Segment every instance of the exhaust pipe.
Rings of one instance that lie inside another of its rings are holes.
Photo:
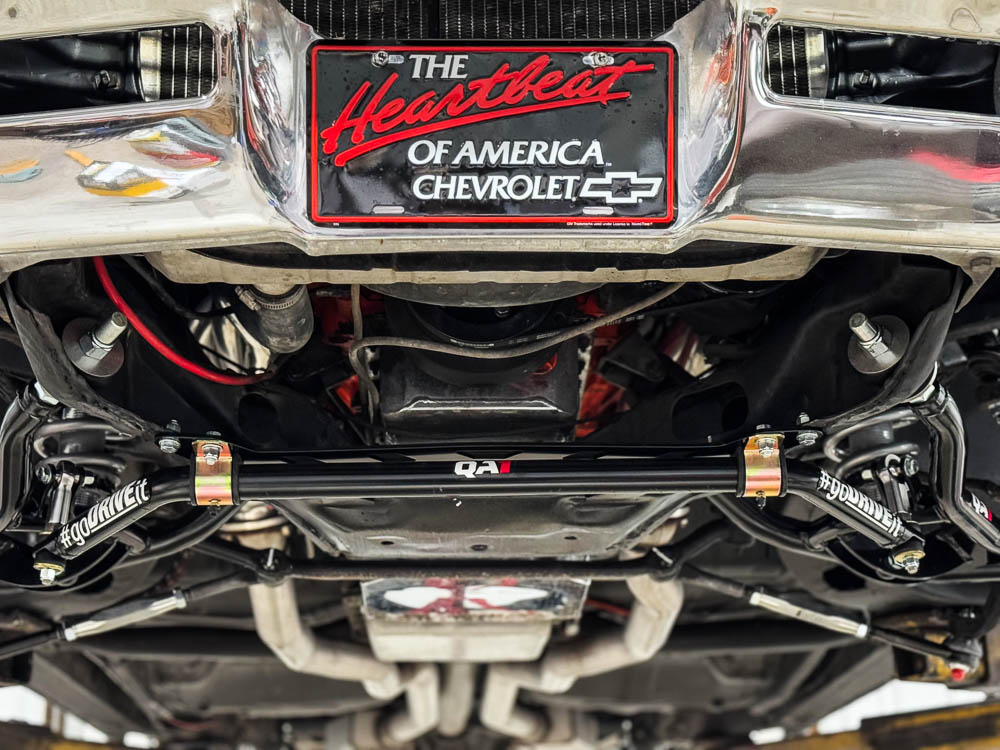
[[[637,600],[624,627],[619,633],[590,636],[572,642],[551,647],[539,662],[532,664],[496,664],[489,667],[480,712],[480,720],[484,726],[496,732],[528,742],[542,742],[549,732],[551,724],[542,712],[517,705],[518,692],[524,688],[546,693],[561,693],[570,689],[577,679],[609,672],[648,660],[664,646],[683,604],[683,585],[676,580],[660,581],[644,576],[628,580],[628,586]]]
[[[459,737],[465,733],[472,713],[475,696],[477,664],[464,662],[455,662],[445,665],[445,677],[440,704],[448,707],[446,712],[442,715],[438,730],[441,735],[451,738]]]
[[[250,587],[250,598],[258,636],[290,670],[344,681],[359,681],[372,698],[389,701],[404,693],[406,697],[405,707],[386,715],[378,713],[354,717],[354,725],[350,735],[350,747],[361,748],[405,745],[437,727],[440,719],[440,694],[438,672],[436,664],[423,664],[405,667],[377,660],[368,648],[318,637],[301,621],[293,581],[289,580],[275,586],[257,584]]]

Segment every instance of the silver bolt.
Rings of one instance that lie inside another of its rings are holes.
[[[181,442],[179,438],[169,435],[164,435],[159,438],[157,442],[158,446],[162,452],[169,454],[173,454],[178,452],[181,446]],[[178,434],[182,431],[178,420],[169,420],[165,428],[167,432]]]
[[[916,458],[911,455],[906,455],[903,460],[902,465],[903,473],[908,477],[915,477],[919,471],[919,464]]]
[[[896,564],[904,570],[908,575],[916,575],[919,571],[924,554],[919,550],[908,550],[896,555],[894,559]]]
[[[804,430],[797,434],[796,438],[799,445],[809,447],[814,446],[818,441],[821,436],[820,432],[813,430]]]
[[[593,67],[604,67],[613,64],[614,58],[609,53],[602,51],[597,51],[590,54],[591,63]]]
[[[863,313],[857,312],[850,316],[848,324],[853,336],[847,347],[847,354],[851,365],[858,372],[865,375],[874,375],[883,373],[895,366],[903,357],[908,349],[910,338],[909,330],[904,321],[894,316],[884,315],[873,320]]]
[[[214,443],[209,443],[202,446],[202,451],[207,465],[212,466],[216,464],[221,456],[221,445]]]
[[[114,342],[128,329],[128,321],[124,314],[117,311],[105,320],[93,331],[92,336],[95,343],[102,348],[110,349]]]
[[[177,437],[164,436],[158,439],[158,446],[163,453],[174,454],[178,452],[181,446],[181,442]]]
[[[77,368],[88,375],[101,378],[113,376],[122,366],[124,359],[124,351],[119,338],[128,330],[128,321],[122,313],[116,312],[104,320],[94,324],[88,319],[82,318],[74,320],[65,326],[62,333],[63,347],[68,357]]]
[[[46,464],[41,464],[35,467],[35,475],[39,482],[46,485],[52,482],[54,476],[50,465]]]
[[[808,447],[815,445],[821,436],[820,432],[816,430],[803,430],[796,435],[796,439],[799,445]],[[810,414],[801,411],[796,418],[796,425],[801,426],[808,424],[811,420]]]
[[[384,50],[380,50],[373,53],[371,57],[371,61],[374,66],[382,67],[389,63],[389,53]]]
[[[757,444],[760,454],[765,458],[769,458],[777,448],[777,441],[775,438],[767,437],[758,438]]]
[[[849,320],[849,326],[852,331],[862,343],[868,343],[880,337],[881,333],[878,327],[872,323],[864,313],[853,313]]]
[[[116,312],[92,330],[86,332],[79,340],[79,347],[84,356],[97,361],[102,361],[112,350],[116,341],[127,329],[127,320],[121,312]]]
[[[54,568],[44,567],[39,570],[39,581],[42,586],[51,586],[55,584],[58,573]]]
[[[849,320],[849,327],[861,346],[874,357],[881,356],[889,350],[884,341],[881,328],[870,320],[864,313],[859,312],[852,315]]]

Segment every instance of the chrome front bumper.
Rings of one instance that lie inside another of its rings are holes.
[[[668,253],[701,239],[911,251],[939,255],[969,268],[993,267],[1000,238],[1000,118],[780,97],[768,91],[763,79],[764,37],[769,26],[779,21],[825,27],[894,31],[965,38],[1000,39],[1000,5],[978,10],[955,0],[839,0],[817,10],[809,0],[776,1],[772,10],[744,0],[708,0],[665,35],[678,51],[677,220],[671,227],[634,230],[490,230],[317,227],[307,220],[307,48],[317,35],[270,0],[22,0],[0,15],[0,39],[204,22],[217,38],[218,86],[201,98],[0,119],[0,164],[34,164],[19,181],[0,181],[0,272],[49,258],[120,252],[143,252],[286,241],[311,255],[437,252],[543,251]],[[205,165],[153,174],[165,187],[139,195],[103,194],[90,178],[107,162],[120,170],[143,161],[135,145],[148,131],[165,128],[187,129],[210,143],[213,156]]]

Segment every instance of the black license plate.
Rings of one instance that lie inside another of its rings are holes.
[[[530,47],[360,46],[320,43],[311,48],[311,95],[310,218],[320,224],[512,224],[592,226],[665,225],[674,219],[674,50],[667,46]]]

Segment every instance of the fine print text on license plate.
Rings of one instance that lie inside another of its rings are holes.
[[[311,50],[310,216],[315,223],[478,224],[515,223],[586,226],[665,225],[674,219],[674,51],[668,46],[630,47],[372,47],[317,43]]]

